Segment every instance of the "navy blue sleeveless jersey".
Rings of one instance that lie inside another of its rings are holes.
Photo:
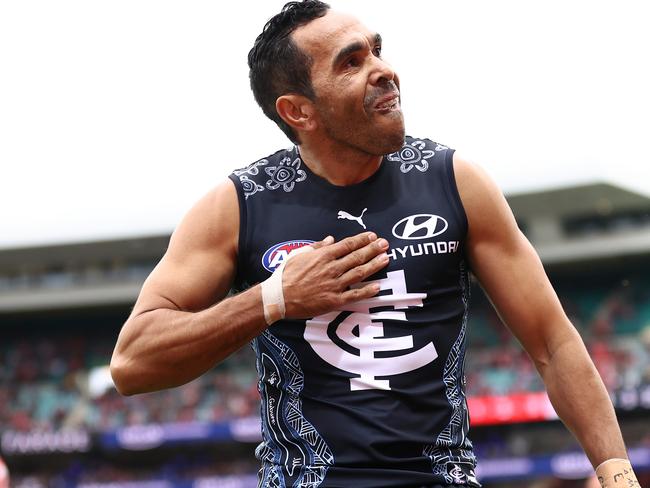
[[[428,140],[407,137],[401,151],[385,156],[377,172],[363,182],[345,187],[334,186],[310,171],[296,147],[278,152],[230,175],[238,191],[240,207],[240,239],[236,288],[241,290],[267,279],[292,250],[332,235],[338,240],[369,230],[389,240],[389,266],[368,280],[380,283],[379,295],[308,320],[281,320],[251,342],[257,356],[263,440],[255,452],[261,462],[260,487],[339,487],[376,488],[381,487],[480,486],[475,477],[475,457],[468,436],[469,421],[464,386],[464,356],[466,344],[469,286],[464,254],[467,223],[454,180],[451,149]]]

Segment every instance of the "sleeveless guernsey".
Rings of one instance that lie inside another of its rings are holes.
[[[307,320],[281,320],[252,341],[259,378],[263,441],[255,451],[261,463],[260,487],[340,487],[373,488],[384,487],[479,486],[474,471],[476,462],[468,436],[469,420],[464,389],[464,357],[466,341],[469,285],[464,253],[467,223],[455,184],[451,150],[430,140],[407,137],[402,150],[384,157],[379,169],[362,183],[343,187],[335,186],[311,172],[295,147],[277,152],[229,175],[237,189],[240,207],[240,238],[236,287],[239,291],[267,279],[292,250],[332,235],[338,240],[369,230],[389,240],[389,266],[369,279],[381,285],[377,296]]]

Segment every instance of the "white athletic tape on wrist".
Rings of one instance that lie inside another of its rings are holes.
[[[627,488],[640,487],[630,462],[628,459],[614,458],[601,463],[596,469],[596,474],[599,482],[602,488]]]
[[[286,310],[284,298],[282,277],[284,268],[289,260],[299,254],[314,250],[312,246],[303,246],[290,252],[286,259],[283,262],[273,273],[270,277],[261,284],[262,296],[264,315],[267,325],[269,325],[285,317]]]

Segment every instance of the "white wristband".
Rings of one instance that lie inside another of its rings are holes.
[[[290,252],[286,259],[283,262],[273,273],[268,279],[261,283],[262,298],[265,321],[269,325],[285,317],[286,311],[283,290],[283,283],[282,279],[284,267],[289,260],[298,254],[314,250],[312,246],[303,246]]]
[[[595,470],[599,482],[602,488],[632,488],[640,486],[630,463],[628,459],[613,458],[601,463]]]

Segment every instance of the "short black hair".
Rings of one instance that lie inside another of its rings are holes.
[[[249,76],[252,91],[257,102],[267,117],[274,121],[293,143],[297,144],[300,142],[293,130],[278,114],[275,106],[277,98],[288,93],[296,93],[314,100],[315,96],[311,80],[312,59],[299,48],[291,39],[291,35],[297,28],[325,15],[330,6],[318,0],[304,0],[302,1],[292,1],[285,4],[281,11],[269,20],[264,27],[262,32],[256,39],[253,47],[248,54]]]

